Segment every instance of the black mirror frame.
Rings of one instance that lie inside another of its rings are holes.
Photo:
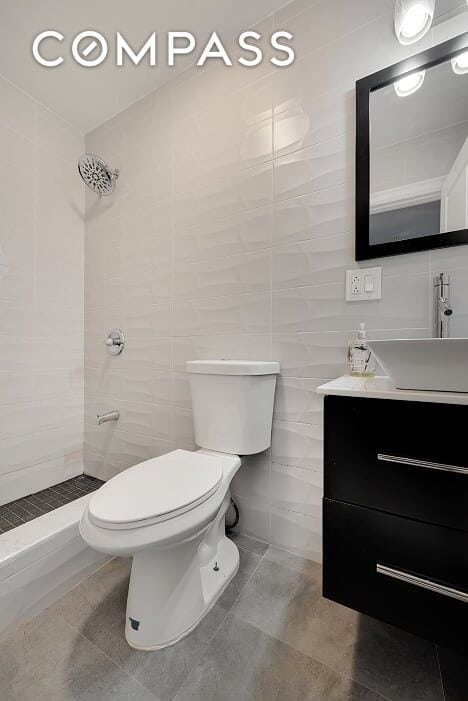
[[[391,84],[397,79],[416,70],[428,69],[452,58],[468,48],[468,32],[452,39],[357,81],[356,90],[356,179],[355,202],[356,206],[355,227],[355,257],[357,261],[381,257],[464,244],[468,244],[468,229],[425,236],[417,238],[374,245],[370,245],[369,239],[370,227],[370,93]]]

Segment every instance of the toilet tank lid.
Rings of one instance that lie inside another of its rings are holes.
[[[278,362],[266,361],[223,360],[199,360],[195,361],[186,361],[186,371],[189,373],[199,374],[230,375],[244,375],[248,376],[263,375],[271,375],[280,373],[280,366]]]

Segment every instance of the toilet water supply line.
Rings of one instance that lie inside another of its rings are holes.
[[[230,501],[230,505],[234,509],[235,513],[235,518],[233,523],[231,524],[225,523],[225,527],[226,533],[230,533],[237,525],[239,521],[239,509],[233,498],[231,497]]]

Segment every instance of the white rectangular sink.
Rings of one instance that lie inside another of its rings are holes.
[[[369,345],[379,363],[398,389],[420,390],[454,392],[468,392],[468,338],[450,338],[446,339],[429,338],[425,339],[412,339],[369,341]]]

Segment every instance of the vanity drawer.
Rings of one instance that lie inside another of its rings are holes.
[[[432,525],[329,500],[324,500],[324,553],[323,592],[325,597],[429,639],[468,652],[468,533]]]
[[[324,488],[326,497],[441,525],[468,531],[468,406],[391,400],[365,399],[329,396],[325,400],[325,471]]]

